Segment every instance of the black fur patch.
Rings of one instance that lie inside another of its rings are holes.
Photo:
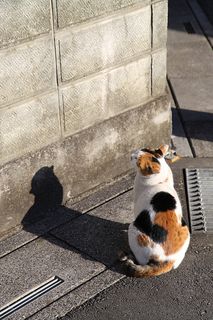
[[[163,154],[161,150],[160,149],[156,149],[155,152],[161,156],[163,156]]]
[[[151,154],[157,158],[161,157],[160,156],[158,152],[152,150],[146,149],[148,148],[145,148],[141,149],[141,151],[146,152]]]
[[[148,235],[150,235],[152,228],[152,223],[150,219],[150,215],[148,210],[143,210],[137,217],[135,221],[134,222],[134,226],[139,230],[144,233]]]
[[[139,230],[149,236],[154,242],[159,243],[166,241],[167,236],[168,232],[162,227],[156,224],[153,225],[151,221],[149,211],[147,210],[143,210],[138,216],[134,222],[134,226]]]
[[[150,202],[152,205],[154,210],[157,212],[170,210],[174,210],[176,207],[176,201],[174,197],[170,194],[166,192],[158,192],[158,193],[154,195]]]
[[[135,275],[136,267],[138,266],[134,265],[129,265],[126,263],[124,264],[125,268],[125,271],[124,271],[127,277],[134,277]]]
[[[152,158],[152,162],[156,162],[156,163],[160,164],[159,160],[157,158],[153,157]]]
[[[185,221],[182,216],[181,222],[182,226],[186,226],[186,222]]]
[[[148,265],[159,265],[160,263],[160,262],[154,259],[150,259],[148,262]]]
[[[166,241],[167,235],[168,234],[167,230],[166,230],[162,227],[156,224],[154,226],[153,224],[152,230],[150,236],[154,242],[158,243],[162,243],[162,242]]]
[[[153,154],[154,154],[154,151],[152,151],[146,148],[142,148],[141,151],[146,152]]]

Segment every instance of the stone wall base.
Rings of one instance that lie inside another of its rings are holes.
[[[143,105],[136,107],[125,112],[86,129],[60,142],[48,146],[36,152],[29,154],[14,161],[9,162],[0,168],[0,235],[7,233],[12,228],[20,224],[22,219],[33,204],[35,197],[41,201],[46,207],[64,203],[68,200],[73,199],[101,185],[109,182],[113,179],[127,172],[131,169],[130,157],[132,150],[145,146],[152,146],[156,147],[161,144],[170,142],[171,130],[171,119],[170,104],[167,92],[164,95]],[[54,166],[53,169],[42,168],[47,166],[49,167]]]

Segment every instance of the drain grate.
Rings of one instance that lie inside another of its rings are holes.
[[[213,232],[213,169],[205,169],[185,169],[186,175],[187,192],[188,198],[189,209],[191,230],[192,233],[205,232]]]
[[[3,319],[10,315],[27,304],[31,302],[45,293],[49,291],[57,286],[63,282],[63,280],[56,276],[54,276],[38,286],[39,287],[34,288],[25,294],[6,305],[0,309],[0,319]]]

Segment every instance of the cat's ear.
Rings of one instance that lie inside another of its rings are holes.
[[[167,144],[163,145],[162,145],[156,150],[154,151],[157,152],[160,156],[165,157],[167,154],[169,149],[169,145],[165,145]]]

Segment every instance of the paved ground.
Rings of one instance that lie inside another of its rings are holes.
[[[212,253],[210,254],[212,247],[212,238],[207,240],[206,236],[193,238],[190,250],[186,259],[180,268],[176,271],[157,278],[145,280],[141,280],[130,278],[125,278],[109,288],[102,292],[96,297],[87,302],[61,319],[65,320],[76,319],[82,320],[87,319],[93,320],[100,319],[122,319],[147,320],[172,319],[177,320],[212,319],[213,314],[212,299],[212,283],[209,271],[209,266],[212,262]]]
[[[0,307],[55,276],[63,279],[63,283],[7,317],[12,320],[29,319],[33,320],[74,319],[188,319],[213,319],[213,287],[212,283],[213,235],[192,235],[191,246],[183,263],[177,270],[160,277],[146,280],[127,278],[116,259],[118,249],[127,246],[127,225],[133,218],[132,187],[134,174],[130,174],[118,181],[99,190],[95,193],[75,204],[60,207],[56,210],[43,211],[34,205],[28,212],[23,222],[23,230],[1,242],[0,249]],[[212,56],[213,28],[194,0],[169,0],[168,77],[168,83],[171,91],[173,112],[173,135],[172,140],[179,153],[185,158],[173,165],[176,186],[181,198],[187,220],[187,210],[183,169],[189,167],[213,167],[213,110],[212,106],[213,96],[213,61]],[[42,221],[35,222],[33,218],[39,214]]]
[[[212,108],[213,94],[212,86],[213,82],[213,61],[212,57],[213,31],[212,26],[200,9],[196,0],[169,0],[169,15],[168,46],[168,78],[169,86],[172,92],[173,100],[174,129],[173,131],[174,137],[173,141],[181,155],[188,156],[204,157],[208,156],[213,157],[213,149],[212,145],[213,139],[213,133],[212,129],[213,119],[213,112]]]

